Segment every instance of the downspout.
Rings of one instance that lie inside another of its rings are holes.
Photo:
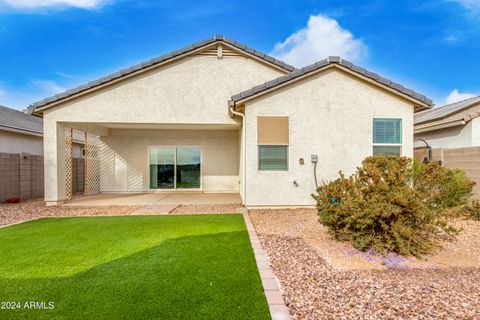
[[[428,144],[426,140],[419,138],[415,138],[414,141],[419,141],[423,142],[426,146],[428,151],[428,160],[429,162],[433,160],[433,156],[432,147]]]
[[[243,192],[242,205],[244,205],[245,207],[246,201],[246,122],[245,115],[234,110],[234,102],[230,100],[228,103],[229,111],[230,116],[233,118],[233,116],[237,116],[241,117],[242,121],[242,127],[243,149],[242,166],[243,170]]]

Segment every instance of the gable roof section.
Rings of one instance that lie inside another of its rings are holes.
[[[338,66],[343,67],[352,72],[366,78],[374,81],[380,85],[382,85],[396,93],[418,101],[423,108],[431,108],[433,105],[433,101],[425,96],[392,81],[382,77],[379,75],[357,66],[350,62],[336,56],[330,56],[328,58],[300,69],[295,70],[286,75],[252,88],[231,97],[234,104],[238,104],[257,96],[280,87],[290,82],[303,78],[303,76],[309,75],[332,66]]]
[[[440,122],[446,122],[458,120],[463,119],[466,115],[461,111],[466,111],[471,108],[477,105],[480,109],[480,96],[478,96],[443,106],[425,111],[421,112],[415,114],[414,124],[417,125],[424,124],[435,121],[436,123]],[[474,117],[478,113],[472,111]]]
[[[270,65],[283,70],[287,73],[295,70],[295,68],[287,64],[264,53],[221,35],[216,36],[196,42],[182,48],[157,57],[130,67],[111,74],[83,85],[78,86],[74,88],[34,103],[29,108],[30,113],[49,107],[52,103],[56,103],[68,98],[108,83],[137,73],[154,66],[174,59],[204,47],[210,46],[215,43],[223,43],[229,45]]]
[[[43,122],[41,118],[33,116],[23,112],[0,105],[0,130],[14,131],[32,135],[43,135]]]

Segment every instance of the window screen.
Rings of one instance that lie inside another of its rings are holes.
[[[288,170],[288,146],[259,145],[259,170],[272,171],[284,171]]]
[[[373,155],[377,155],[381,154],[387,156],[401,156],[401,146],[373,146]]]
[[[402,144],[402,119],[392,119],[378,118],[373,120],[373,144]]]

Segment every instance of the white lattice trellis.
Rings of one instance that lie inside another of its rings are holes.
[[[85,195],[94,195],[100,193],[100,146],[101,142],[99,137],[95,135],[85,132],[84,138],[85,146],[85,159],[84,157],[85,165],[85,171],[84,180],[85,184],[84,189]]]
[[[84,131],[76,130],[78,129],[73,129],[73,142],[83,144],[85,139],[85,133]]]
[[[72,175],[73,171],[72,151],[73,135],[73,129],[69,128],[65,128],[65,184],[66,198],[71,200],[72,196],[72,191],[73,179]]]

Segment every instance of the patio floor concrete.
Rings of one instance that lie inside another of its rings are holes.
[[[78,198],[67,201],[61,205],[66,206],[77,206],[81,207],[100,206],[154,206],[191,205],[201,205],[206,204],[210,205],[215,204],[237,204],[241,205],[242,201],[240,195],[237,193],[212,193],[190,192],[162,193],[141,193],[119,194],[102,194]]]

